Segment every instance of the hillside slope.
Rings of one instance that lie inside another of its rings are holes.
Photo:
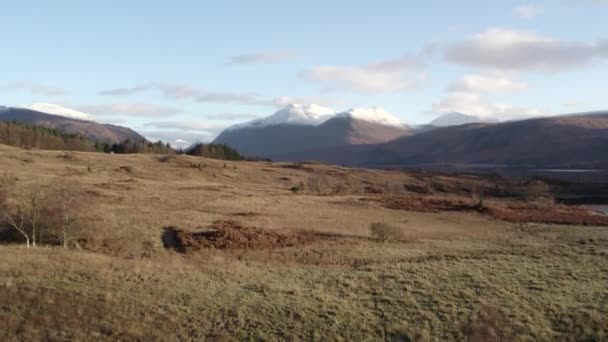
[[[562,116],[492,124],[472,124],[442,128],[411,136],[398,139],[383,145],[379,145],[366,153],[367,158],[363,164],[376,166],[448,163],[491,164],[549,166],[585,166],[599,165],[608,163],[608,112],[600,112],[592,114]]]
[[[313,149],[294,151],[281,155],[277,160],[312,160],[345,165],[380,168],[387,167],[429,167],[438,165],[469,164],[502,165],[520,167],[555,167],[604,168],[608,167],[608,112],[597,112],[587,114],[550,117],[500,123],[478,123],[438,128],[406,136],[381,144],[342,146],[331,149]]]
[[[28,109],[10,107],[0,111],[0,121],[12,121],[45,127],[58,130],[67,133],[77,134],[91,139],[98,142],[115,143],[128,139],[133,141],[145,138],[130,128],[106,124],[102,124],[92,121],[80,120],[63,116],[48,114]]]

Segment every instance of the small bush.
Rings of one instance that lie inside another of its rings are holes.
[[[174,159],[175,156],[171,154],[167,154],[169,155],[162,155],[157,158],[158,161],[162,163],[168,162],[173,159]]]
[[[302,192],[305,188],[305,185],[303,183],[299,183],[299,184],[293,186],[289,189],[295,194],[296,193]]]
[[[484,212],[486,209],[484,195],[483,190],[476,187],[472,189],[472,199],[475,204],[475,208],[480,212]]]
[[[375,239],[380,242],[395,241],[399,241],[403,239],[403,234],[402,230],[398,227],[393,226],[383,223],[374,223],[370,225],[370,231],[371,237]]]

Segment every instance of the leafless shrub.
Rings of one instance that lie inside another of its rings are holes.
[[[398,227],[393,226],[383,223],[374,223],[370,225],[370,236],[380,242],[396,241],[400,241],[404,238],[402,230]]]
[[[303,182],[301,182],[296,185],[292,186],[289,190],[293,192],[291,193],[295,193],[293,194],[299,193],[305,190],[305,186]]]

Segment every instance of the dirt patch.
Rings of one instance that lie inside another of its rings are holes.
[[[334,235],[311,232],[278,232],[251,226],[245,226],[234,220],[227,220],[223,221],[216,221],[207,229],[192,232],[183,230],[176,227],[166,227],[163,232],[162,239],[165,248],[173,249],[179,252],[187,252],[191,250],[196,250],[204,248],[227,249],[272,249],[289,247],[308,244],[319,240],[323,238],[329,238],[336,237]]]
[[[372,200],[379,200],[384,207],[390,209],[423,212],[456,211],[472,211],[477,209],[477,206],[472,202],[473,201],[453,198],[425,197],[419,196],[385,196]]]
[[[383,196],[364,200],[379,201],[383,207],[390,209],[421,212],[458,211],[474,211],[489,215],[493,218],[509,222],[520,223],[532,222],[537,223],[582,225],[593,226],[608,226],[608,216],[596,214],[584,208],[559,205],[541,205],[524,202],[513,202],[507,203],[495,201],[489,201],[481,207],[470,199],[444,197],[422,196]]]
[[[495,218],[510,222],[529,222],[559,224],[566,224],[592,226],[608,226],[608,216],[601,215],[593,213],[585,209],[577,207],[549,207],[533,206],[521,204],[515,204],[504,207],[496,206],[489,206],[486,210],[489,215]]]
[[[249,217],[253,217],[260,216],[260,213],[258,213],[250,211],[247,211],[243,212],[236,212],[231,214],[232,216]]]
[[[129,166],[120,166],[118,169],[118,171],[123,171],[127,173],[132,174],[134,171],[133,167]]]

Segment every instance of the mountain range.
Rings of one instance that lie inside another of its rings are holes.
[[[451,164],[474,164],[537,167],[594,167],[600,165],[608,165],[608,112],[583,113],[505,122],[498,122],[460,113],[448,113],[423,126],[413,127],[402,124],[393,116],[380,109],[351,109],[342,113],[335,113],[328,109],[321,110],[322,120],[317,116],[308,121],[278,120],[313,109],[316,113],[318,108],[298,105],[292,105],[267,118],[233,126],[221,133],[214,142],[232,145],[247,154],[288,161],[313,160],[342,165],[366,167],[420,167]]]
[[[573,114],[504,122],[490,122],[486,119],[460,113],[450,113],[443,115],[423,126],[410,126],[401,122],[393,115],[379,108],[355,108],[339,112],[321,106],[292,104],[267,117],[231,126],[220,133],[213,143],[230,145],[245,155],[288,161],[313,160],[342,165],[379,168],[396,167],[428,167],[451,164],[471,164],[536,167],[608,167],[608,111]],[[143,139],[140,134],[126,127],[98,123],[88,114],[52,104],[38,104],[24,107],[0,107],[0,121],[15,121],[42,126],[85,136],[99,142],[115,143],[128,139],[134,140]]]

